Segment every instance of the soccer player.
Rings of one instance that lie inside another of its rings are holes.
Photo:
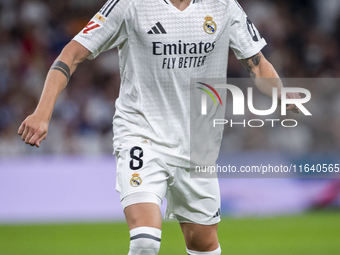
[[[190,78],[225,78],[228,59],[228,50],[230,46],[238,58],[253,78],[280,78],[260,50],[267,44],[236,0],[109,0],[87,25],[63,50],[52,66],[47,76],[41,98],[35,112],[24,120],[18,131],[25,143],[39,147],[42,140],[46,138],[49,123],[55,103],[59,94],[66,86],[72,74],[80,63],[87,58],[93,59],[103,52],[118,46],[120,61],[121,87],[119,97],[116,102],[116,111],[113,122],[114,136],[114,150],[117,160],[117,179],[116,188],[120,195],[122,205],[130,231],[130,246],[129,255],[158,254],[161,240],[161,220],[160,205],[166,195],[168,203],[166,217],[177,217],[184,235],[188,254],[206,254],[213,255],[221,253],[217,235],[217,224],[220,220],[220,197],[217,179],[190,179],[190,159],[189,94]],[[255,79],[255,83],[264,94],[271,96],[273,87],[282,88],[281,82],[261,84]],[[290,110],[299,111],[295,106],[289,106]]]

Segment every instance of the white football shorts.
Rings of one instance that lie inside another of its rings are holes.
[[[193,223],[205,225],[212,225],[220,222],[220,194],[218,178],[190,178],[190,170],[170,164],[171,159],[166,157],[163,153],[158,153],[156,145],[145,139],[134,139],[134,141],[130,141],[120,145],[115,151],[117,164],[117,170],[116,189],[120,194],[123,209],[132,204],[151,202],[160,205],[165,197],[168,203],[165,218],[175,218],[181,223]]]

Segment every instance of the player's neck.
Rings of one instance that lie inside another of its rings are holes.
[[[181,11],[185,10],[190,4],[191,0],[170,0],[173,6],[174,6],[180,10]]]

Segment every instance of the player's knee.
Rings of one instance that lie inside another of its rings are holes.
[[[157,255],[159,251],[160,247],[161,237],[161,230],[156,228],[146,227],[137,227],[139,228],[132,229],[130,232],[130,250],[128,255]]]
[[[187,249],[187,251],[188,255],[219,255],[221,254],[221,250],[220,245],[218,248],[212,251],[208,251],[204,252],[195,251]]]
[[[186,244],[188,248],[189,249],[195,251],[209,251],[213,250],[217,248],[219,241],[218,243],[217,233],[214,231],[208,231],[208,228],[204,234],[202,231],[203,230],[195,232],[191,231],[185,235]]]

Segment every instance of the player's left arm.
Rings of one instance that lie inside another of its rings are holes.
[[[241,63],[248,72],[253,79],[255,84],[260,91],[264,94],[270,97],[272,96],[272,89],[276,87],[278,90],[278,98],[281,99],[281,89],[283,86],[282,82],[278,74],[272,65],[264,56],[261,51],[259,53],[249,58],[245,59],[240,59]],[[299,93],[287,93],[287,98],[301,98]],[[296,113],[299,113],[299,109],[294,105],[287,106],[287,110],[290,110]],[[265,80],[260,78],[268,78]]]

